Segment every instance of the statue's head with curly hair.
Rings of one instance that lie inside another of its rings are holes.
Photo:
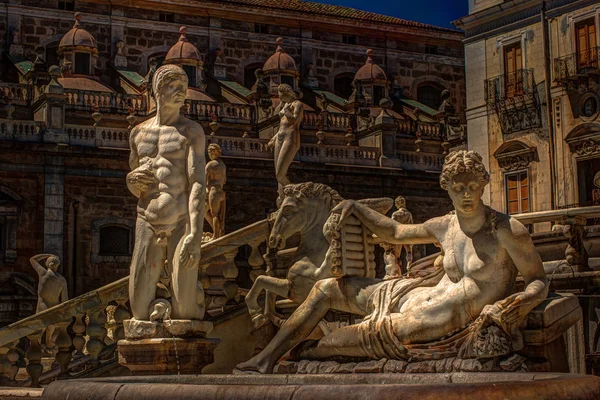
[[[440,177],[440,186],[445,190],[447,190],[452,200],[457,211],[472,212],[481,202],[481,198],[485,186],[489,183],[490,177],[483,163],[482,158],[479,154],[473,151],[459,150],[461,151],[452,152],[446,156],[445,161]]]

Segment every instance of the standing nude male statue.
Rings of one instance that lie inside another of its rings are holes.
[[[223,188],[226,182],[226,167],[224,163],[221,159],[221,149],[219,145],[213,143],[208,146],[208,154],[211,161],[206,164],[205,172],[207,185],[207,206],[206,219],[210,225],[213,231],[213,240],[218,238],[224,235],[225,206],[226,194]]]
[[[130,135],[130,166],[132,170],[127,176],[128,189],[138,198],[135,241],[129,283],[129,294],[133,318],[137,320],[148,320],[151,313],[150,305],[155,297],[156,286],[165,265],[171,276],[171,316],[175,319],[203,319],[204,311],[197,303],[196,296],[206,192],[205,177],[205,138],[203,128],[198,124],[180,115],[180,109],[184,103],[189,80],[183,69],[175,65],[166,65],[159,68],[153,76],[152,85],[157,105],[156,116],[135,127]]]
[[[455,213],[431,219],[422,224],[401,224],[353,200],[344,200],[331,212],[341,212],[340,221],[352,214],[383,241],[392,244],[413,244],[440,243],[444,250],[443,271],[435,276],[436,281],[420,287],[418,279],[396,279],[384,281],[372,278],[347,277],[324,279],[317,282],[304,302],[298,307],[263,351],[248,361],[237,366],[239,372],[271,373],[278,359],[307,337],[331,308],[365,317],[362,322],[335,330],[317,341],[305,342],[295,349],[295,357],[303,359],[325,359],[336,356],[399,359],[406,359],[411,345],[432,343],[477,321],[495,318],[502,324],[504,332],[510,333],[513,349],[520,350],[522,339],[518,331],[529,312],[546,298],[548,291],[548,282],[540,259],[527,229],[513,217],[498,212],[483,204],[481,198],[489,177],[479,154],[471,151],[458,151],[447,155],[440,179],[441,187],[447,191],[455,208]],[[512,293],[517,273],[523,277],[524,287],[520,292]]]
[[[40,254],[30,258],[30,263],[39,276],[38,290],[37,291],[38,297],[36,314],[68,300],[68,294],[67,281],[58,271],[61,262],[57,256],[50,254]],[[46,331],[46,345],[50,348],[54,347],[54,342],[53,338],[55,329],[53,326],[49,326]],[[46,257],[45,268],[39,262]]]

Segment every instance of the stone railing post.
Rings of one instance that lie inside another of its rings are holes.
[[[0,385],[13,385],[17,374],[19,369],[17,365],[17,362],[19,358],[19,354],[16,348],[16,342],[12,342],[0,347]]]
[[[55,342],[58,349],[58,352],[55,357],[60,367],[61,371],[58,375],[59,379],[69,378],[68,367],[72,359],[72,354],[71,347],[72,341],[67,331],[67,327],[71,324],[71,320],[67,321],[63,321],[56,324],[56,329],[58,330],[58,334]]]
[[[72,328],[75,334],[75,336],[72,341],[76,351],[74,355],[75,356],[79,357],[84,355],[83,350],[85,346],[86,342],[84,335],[86,331],[85,314],[77,314],[75,317],[75,322]]]
[[[254,282],[258,276],[266,274],[264,268],[262,268],[265,263],[263,256],[262,256],[258,247],[261,242],[252,242],[248,244],[251,248],[251,253],[248,259],[248,264],[252,267],[252,271],[250,273],[250,279]]]
[[[563,228],[564,235],[568,238],[568,244],[565,253],[565,257],[567,262],[572,269],[577,272],[590,271],[590,268],[588,262],[588,255],[584,245],[586,218],[582,216],[578,216],[574,217],[566,218],[559,222],[566,227]]]
[[[29,346],[25,356],[27,363],[26,369],[28,374],[31,378],[31,387],[36,388],[40,388],[39,381],[39,377],[41,376],[43,369],[41,362],[42,358],[42,350],[40,344],[40,340],[43,332],[38,332],[28,336],[29,342]]]
[[[113,318],[115,323],[115,328],[113,332],[113,338],[114,342],[117,342],[125,337],[123,325],[123,321],[130,318],[131,314],[125,305],[128,299],[126,298],[121,298],[116,300],[117,306],[114,312]]]
[[[237,293],[238,285],[235,281],[238,275],[239,271],[238,267],[235,263],[234,259],[237,254],[238,250],[236,247],[235,249],[229,251],[224,254],[225,260],[225,264],[222,272],[225,279],[223,286],[223,290],[227,299],[227,304],[235,303],[234,299]]]
[[[89,365],[93,366],[100,364],[99,357],[105,346],[104,340],[107,333],[105,326],[106,320],[106,315],[104,311],[104,307],[93,310],[88,313],[89,321],[87,327],[87,334],[90,338],[87,342],[86,347],[91,359]]]

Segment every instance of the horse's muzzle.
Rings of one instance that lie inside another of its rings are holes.
[[[276,249],[280,250],[284,248],[285,246],[285,240],[281,234],[274,236],[275,235],[270,235],[268,244],[271,249]]]

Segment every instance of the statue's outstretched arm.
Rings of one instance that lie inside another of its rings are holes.
[[[367,206],[353,200],[345,200],[332,210],[332,212],[341,212],[340,221],[343,221],[348,215],[353,214],[373,233],[377,235],[382,241],[392,244],[422,244],[433,243],[438,241],[433,233],[436,223],[442,223],[438,217],[423,224],[412,224],[414,225],[401,224],[371,209]]]

